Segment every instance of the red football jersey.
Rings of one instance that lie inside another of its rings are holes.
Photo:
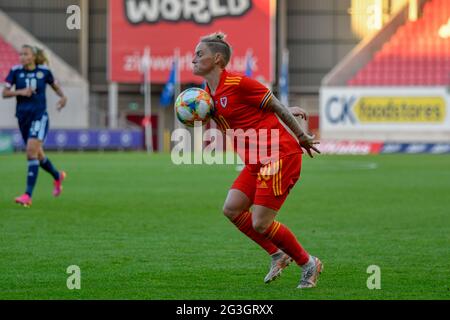
[[[212,96],[210,88],[206,86],[206,91],[211,95],[215,104],[215,114],[213,118],[220,130],[229,134],[228,129],[232,129],[234,151],[237,152],[246,165],[250,165],[254,172],[258,172],[260,165],[277,160],[282,157],[296,153],[303,153],[298,142],[287,130],[272,110],[267,109],[268,103],[273,96],[272,92],[259,82],[245,76],[230,73],[224,70],[221,75],[216,92]],[[245,140],[245,148],[243,144]]]

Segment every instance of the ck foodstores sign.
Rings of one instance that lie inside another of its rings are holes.
[[[321,131],[351,131],[372,130],[376,131],[419,130],[431,131],[450,130],[449,96],[445,88],[424,88],[410,87],[388,88],[334,87],[320,89],[320,123]]]

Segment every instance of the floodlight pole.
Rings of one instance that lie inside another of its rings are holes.
[[[176,48],[174,52],[174,58],[176,62],[175,67],[176,67],[175,72],[175,78],[174,99],[174,103],[181,92],[181,68],[180,49]],[[182,127],[178,119],[177,118],[175,107],[173,105],[174,125],[174,130],[181,129]],[[184,150],[188,150],[188,136],[186,131],[184,131],[183,135],[184,147],[183,145]]]

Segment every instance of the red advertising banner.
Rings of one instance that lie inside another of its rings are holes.
[[[383,148],[384,143],[379,141],[378,142],[360,141],[337,141],[327,140],[323,141],[322,140],[319,148],[322,154],[352,154],[359,155],[380,154]]]
[[[140,72],[141,60],[146,49],[149,49],[151,57],[151,82],[156,83],[163,83],[167,82],[176,50],[180,51],[180,77],[182,83],[192,82],[197,83],[202,82],[200,78],[192,74],[192,61],[196,45],[201,37],[217,31],[227,33],[227,39],[233,48],[233,55],[228,70],[245,74],[247,57],[251,54],[252,77],[269,84],[274,81],[275,31],[275,0],[108,0],[109,22],[109,49],[109,80],[121,83],[141,83],[143,78]]]

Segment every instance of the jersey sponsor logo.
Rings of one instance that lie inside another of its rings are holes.
[[[220,103],[222,107],[222,108],[226,108],[228,100],[227,97],[221,97],[220,99]]]
[[[163,21],[172,22],[191,21],[197,24],[209,24],[218,18],[229,17],[237,17],[245,15],[252,8],[252,0],[198,0],[194,1],[178,0],[124,0],[125,12],[128,21],[132,24],[148,23],[151,24]]]

